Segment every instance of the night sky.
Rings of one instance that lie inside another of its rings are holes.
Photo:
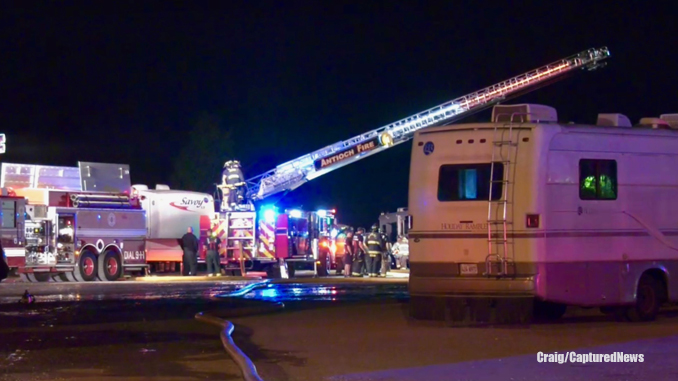
[[[2,2],[2,61],[0,65],[2,130],[9,138],[7,162],[76,166],[79,160],[131,164],[133,183],[170,183],[175,158],[188,139],[195,120],[203,113],[218,115],[230,136],[224,147],[233,146],[232,154],[243,163],[248,178],[321,147],[359,134],[591,47],[608,46],[612,54],[605,69],[572,77],[513,101],[539,103],[556,107],[561,120],[594,123],[598,112],[623,112],[636,124],[640,117],[678,112],[678,47],[677,6],[671,2],[549,1],[530,2],[488,1],[332,1],[114,2],[24,1]],[[383,212],[406,206],[411,143],[407,143],[324,176],[286,195],[280,205],[338,208],[340,221],[369,225]],[[223,162],[215,163],[214,182],[218,181]],[[466,121],[490,119],[488,110]]]

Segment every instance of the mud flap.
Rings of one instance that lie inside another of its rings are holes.
[[[524,296],[410,296],[410,316],[415,319],[422,320],[444,321],[447,325],[456,326],[461,326],[485,324],[527,324],[532,321],[534,308],[534,296]]]

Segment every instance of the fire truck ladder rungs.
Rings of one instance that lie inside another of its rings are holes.
[[[492,263],[501,263],[498,276],[504,276],[509,274],[509,263],[514,260],[508,256],[509,248],[513,243],[508,240],[509,225],[513,225],[513,221],[509,219],[508,208],[512,194],[509,190],[513,185],[511,178],[512,161],[516,154],[518,145],[517,141],[514,141],[514,117],[529,115],[524,113],[512,113],[508,124],[500,128],[498,121],[502,114],[496,116],[493,134],[493,141],[489,187],[487,227],[488,231],[488,254],[486,258],[486,275],[492,276]],[[495,200],[493,190],[495,184],[501,184],[501,196]],[[495,180],[495,173],[497,164],[501,164],[502,175],[500,180]],[[499,207],[502,215],[497,215]],[[500,256],[499,248],[503,249]]]
[[[594,70],[605,65],[602,61],[609,57],[610,53],[606,47],[589,49],[576,54],[450,101],[393,123],[343,141],[338,142],[283,164],[263,174],[247,180],[250,191],[247,197],[251,200],[261,200],[276,193],[295,189],[306,182],[338,168],[412,139],[416,131],[427,127],[455,122],[471,114],[492,106],[511,97],[517,96],[533,90],[564,74],[580,69]],[[315,161],[324,159],[362,143],[369,142],[380,138],[380,146],[368,152],[358,153],[345,160],[321,169],[316,169]],[[388,142],[384,144],[384,136]]]

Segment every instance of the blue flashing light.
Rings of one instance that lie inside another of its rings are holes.
[[[265,222],[271,224],[275,222],[277,212],[275,206],[270,205],[262,207],[261,211]]]
[[[302,216],[302,212],[299,210],[292,210],[289,212],[289,216],[293,218],[301,218]]]
[[[101,219],[101,215],[99,215],[101,214],[97,215],[97,219],[100,220]]]
[[[325,210],[318,210],[317,213],[320,218],[325,218],[327,214],[327,211]]]

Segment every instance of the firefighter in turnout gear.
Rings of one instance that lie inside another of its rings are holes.
[[[381,257],[381,266],[380,277],[386,277],[391,268],[390,251],[391,253],[391,244],[388,239],[384,231],[383,227],[379,229],[379,234],[382,240],[383,244],[383,249]]]
[[[220,265],[219,252],[221,241],[219,237],[212,230],[208,230],[205,244],[206,256],[206,264],[207,268],[208,276],[221,276],[221,270]]]
[[[365,263],[366,253],[367,252],[366,247],[364,243],[364,228],[359,227],[353,237],[353,259],[352,266],[351,275],[355,277],[362,277]]]
[[[379,277],[379,271],[377,266],[379,265],[379,260],[384,250],[384,242],[381,235],[379,233],[377,224],[374,224],[371,229],[371,233],[367,236],[367,246],[368,256],[366,260],[370,277]]]
[[[235,210],[239,204],[244,203],[245,193],[244,195],[245,185],[244,176],[241,169],[239,161],[235,160],[225,162],[222,174],[222,183],[221,187],[224,193],[224,198],[227,203],[229,210]]]

